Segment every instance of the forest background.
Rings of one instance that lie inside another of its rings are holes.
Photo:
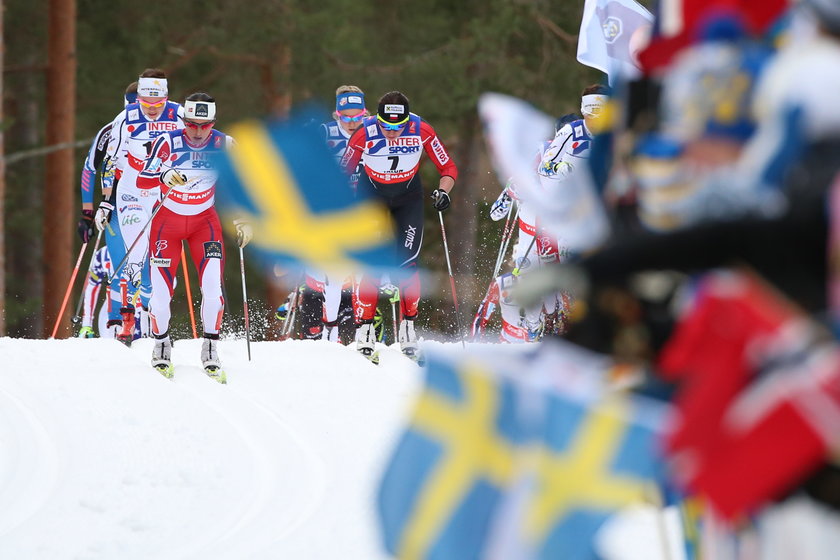
[[[157,5],[126,0],[6,0],[3,21],[2,139],[5,168],[5,193],[0,189],[4,265],[0,285],[0,335],[37,338],[51,333],[56,312],[44,308],[63,295],[81,245],[74,228],[80,212],[79,185],[81,166],[93,135],[121,110],[123,89],[146,67],[162,67],[169,77],[171,99],[180,102],[191,93],[204,90],[217,98],[219,131],[244,118],[286,114],[294,105],[313,100],[324,106],[324,121],[329,120],[337,85],[352,83],[365,90],[368,108],[375,110],[377,99],[387,91],[400,90],[410,98],[411,109],[434,126],[460,169],[451,209],[445,213],[447,235],[465,328],[486,289],[499,246],[502,224],[489,221],[488,209],[502,188],[488,160],[476,108],[479,94],[493,90],[523,98],[552,116],[578,111],[580,90],[603,76],[574,60],[584,0],[319,0],[182,1]],[[49,96],[74,95],[55,91],[48,77],[53,64],[47,46],[57,21],[69,17],[75,22],[75,140],[73,177],[47,185],[46,157],[36,149],[48,145]],[[421,263],[431,274],[422,291],[420,327],[453,334],[455,322],[438,217],[428,203]],[[257,338],[274,338],[277,325],[272,318],[274,308],[284,300],[296,279],[278,278],[248,266],[248,297]],[[236,244],[228,239],[226,273],[228,332],[242,329],[242,300]],[[175,295],[172,330],[177,337],[190,329],[182,281]],[[421,175],[428,194],[438,184],[435,168],[425,157]],[[72,207],[55,213],[53,189],[72,191]],[[73,315],[90,254],[86,255],[65,315]],[[69,250],[57,253],[48,249],[64,235],[73,240]],[[194,306],[200,297],[195,272],[191,271]],[[72,335],[66,318],[58,337]]]

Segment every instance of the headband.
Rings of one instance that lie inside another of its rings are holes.
[[[344,92],[336,96],[336,111],[339,111],[353,109],[358,109],[365,110],[365,103],[364,94],[360,92]]]
[[[140,77],[138,80],[138,88],[137,95],[145,97],[168,97],[168,84],[166,78],[162,78]]]
[[[582,96],[581,107],[582,114],[594,115],[599,114],[605,106],[608,100],[608,96],[596,94],[590,94]]]
[[[384,122],[390,124],[400,124],[408,120],[410,116],[408,104],[386,104],[380,103],[378,107],[378,117]]]
[[[216,106],[215,102],[205,101],[193,101],[187,100],[184,104],[184,118],[187,119],[214,120],[216,115]]]

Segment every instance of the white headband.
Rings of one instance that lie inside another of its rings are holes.
[[[594,94],[590,94],[582,96],[581,109],[583,114],[594,115],[599,114],[606,104],[608,100],[608,97],[604,95]]]
[[[184,110],[185,114],[184,118],[189,119],[193,119],[214,120],[216,113],[216,106],[215,102],[201,101],[193,101],[187,100],[184,104]]]
[[[149,97],[168,97],[168,84],[165,78],[140,77],[138,80],[138,96]]]

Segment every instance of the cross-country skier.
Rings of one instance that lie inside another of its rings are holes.
[[[109,159],[109,166],[113,166],[115,175],[114,188],[102,190],[107,199],[100,204],[95,220],[100,231],[105,228],[112,214],[116,214],[115,221],[119,224],[126,252],[133,243],[133,247],[121,270],[113,270],[120,278],[122,329],[117,338],[129,345],[132,337],[135,309],[132,303],[138,284],[140,288],[139,300],[144,309],[148,310],[151,287],[149,277],[148,254],[148,223],[153,207],[160,198],[160,188],[156,185],[150,188],[139,188],[137,179],[155,139],[166,132],[184,128],[181,120],[182,106],[168,100],[168,85],[165,73],[158,69],[147,69],[139,76],[137,102],[128,105],[113,121],[107,152]],[[119,263],[116,250],[111,252],[115,268]]]
[[[352,322],[352,279],[338,278],[311,269],[306,271],[305,287],[301,292],[300,312],[301,322],[301,339],[323,339],[339,342],[339,317],[345,317],[345,322]],[[343,85],[336,89],[335,109],[333,119],[320,125],[326,143],[339,163],[344,155],[349,138],[361,125],[364,118],[368,115],[363,91],[355,85]],[[360,162],[351,177],[351,183],[355,188],[362,166]]]
[[[487,305],[480,309],[479,330],[483,329],[495,306],[499,305],[502,322],[501,339],[508,342],[525,342],[537,340],[543,333],[555,331],[559,324],[562,329],[562,315],[568,305],[568,298],[562,294],[550,294],[539,304],[521,309],[509,295],[519,276],[531,272],[539,266],[561,261],[561,241],[546,228],[540,215],[539,201],[519,199],[519,235],[513,252],[514,272],[501,275],[490,289]],[[567,115],[558,119],[554,139],[541,145],[538,152],[536,170],[546,197],[561,196],[565,184],[575,179],[574,174],[582,172],[590,151],[592,138],[591,130],[593,121],[603,110],[609,91],[607,87],[597,84],[586,87],[582,92],[581,103],[582,119]],[[491,218],[498,220],[506,216],[514,199],[518,199],[514,185],[509,184],[491,208]]]
[[[82,214],[77,227],[79,235],[83,243],[89,242],[93,238],[94,226],[94,191],[97,173],[101,173],[101,183],[103,192],[109,192],[113,185],[113,168],[106,174],[106,153],[113,122],[109,122],[96,134],[83,165],[81,179],[81,188]],[[105,242],[110,254],[116,255],[120,261],[125,253],[125,247],[123,243],[120,230],[114,214],[109,221],[105,230]],[[115,290],[114,299],[107,307],[108,311],[109,332],[106,336],[113,338],[121,331],[120,298],[119,292]],[[126,88],[124,96],[124,107],[137,101],[137,82],[133,82]],[[105,329],[100,329],[100,336],[106,337]]]
[[[449,194],[457,178],[457,168],[432,127],[418,115],[410,112],[408,98],[398,90],[382,95],[375,116],[368,117],[350,139],[341,165],[348,174],[353,173],[361,159],[364,169],[359,178],[359,186],[375,193],[385,204],[394,220],[399,260],[402,272],[398,279],[401,293],[400,307],[403,315],[398,336],[403,354],[413,359],[419,358],[414,322],[417,317],[420,294],[420,282],[417,265],[423,234],[423,207],[424,195],[418,172],[422,154],[424,150],[438,169],[441,176],[438,187],[432,194],[434,208],[439,211],[445,211],[451,203]],[[375,334],[372,323],[375,315],[378,296],[377,279],[363,274],[354,303],[356,321],[359,325],[356,333],[357,349],[368,358],[374,359]]]
[[[215,99],[206,93],[199,92],[188,96],[184,104],[183,129],[165,133],[155,140],[138,180],[138,187],[146,189],[161,188],[163,193],[162,207],[153,218],[150,230],[151,268],[151,324],[155,343],[151,364],[168,378],[174,374],[171,361],[171,340],[169,336],[170,305],[183,242],[187,243],[198,273],[202,295],[201,314],[204,336],[201,354],[202,365],[207,373],[224,384],[227,380],[222,370],[217,348],[224,309],[223,283],[224,251],[221,223],[215,208],[215,192],[217,179],[216,160],[222,152],[231,146],[233,139],[222,132],[213,129],[217,115]],[[238,243],[242,248],[251,240],[252,232],[249,224],[237,223]]]

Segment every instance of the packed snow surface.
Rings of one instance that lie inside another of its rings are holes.
[[[177,340],[173,348],[174,378],[169,381],[150,367],[152,340],[140,339],[130,349],[113,340],[32,340],[0,338],[0,559],[43,560],[221,559],[374,560],[391,558],[382,549],[375,516],[375,488],[421,384],[422,370],[393,347],[381,347],[381,364],[375,367],[352,348],[323,341],[252,342],[252,361],[248,360],[245,340],[221,340],[219,350],[229,383],[223,386],[206,376],[200,365],[200,340]],[[616,550],[609,559],[659,559],[652,520],[614,528]],[[431,343],[425,347],[459,353],[461,344]]]

